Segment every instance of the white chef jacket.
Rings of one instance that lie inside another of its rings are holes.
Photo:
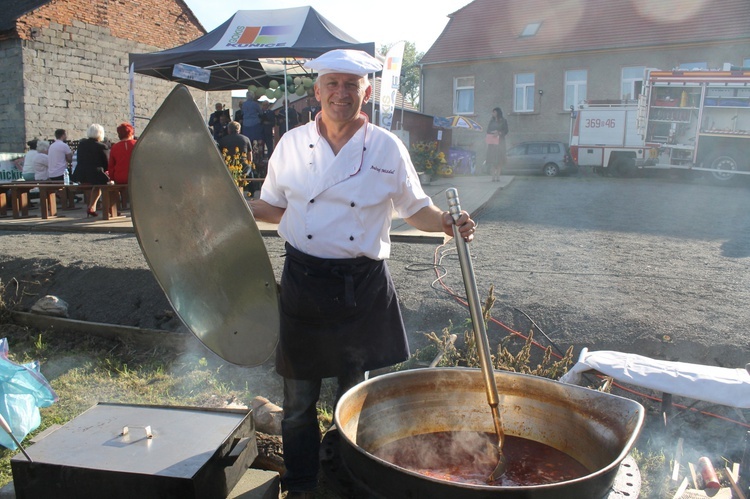
[[[336,155],[318,130],[319,115],[315,121],[289,131],[283,136],[269,161],[267,176],[261,191],[261,199],[274,206],[286,209],[278,228],[281,237],[302,252],[321,258],[351,258],[363,256],[378,260],[387,258],[391,252],[389,234],[394,207],[399,217],[408,218],[421,209],[432,204],[431,198],[424,193],[406,147],[394,134],[366,122]]]

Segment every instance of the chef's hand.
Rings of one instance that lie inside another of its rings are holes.
[[[470,218],[468,212],[461,210],[459,219],[458,219],[455,224],[458,228],[460,234],[466,242],[470,242],[473,240],[477,225],[475,221]],[[451,236],[454,235],[453,229],[454,221],[449,211],[444,211],[442,217],[443,225],[445,233]]]

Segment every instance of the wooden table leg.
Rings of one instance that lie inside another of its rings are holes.
[[[63,210],[72,210],[76,209],[75,204],[75,193],[69,186],[65,186],[60,190],[61,204]]]
[[[41,219],[47,219],[50,217],[55,217],[57,214],[57,203],[56,194],[58,187],[52,188],[39,187],[39,199],[41,211]]]
[[[108,220],[119,216],[118,209],[118,191],[110,189],[106,186],[102,186],[102,205],[103,219]]]
[[[7,209],[8,197],[7,192],[5,189],[1,189],[3,190],[0,190],[0,217],[6,217],[7,215]]]
[[[29,205],[29,191],[14,188],[11,192],[11,201],[13,213],[13,218],[17,218],[28,217]]]
[[[128,191],[127,187],[123,187],[119,192],[120,206],[121,211],[124,211],[129,209],[129,198]]]

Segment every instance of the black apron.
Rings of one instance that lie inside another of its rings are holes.
[[[353,371],[366,371],[384,367],[406,360],[409,355],[407,338],[393,282],[385,262],[362,257],[349,259],[322,259],[305,254],[286,243],[287,253],[281,280],[280,300],[281,308],[280,336],[276,354],[276,370],[282,376],[295,379],[313,379],[338,376]]]

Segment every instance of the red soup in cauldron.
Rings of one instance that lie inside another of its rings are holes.
[[[486,481],[497,464],[496,439],[495,434],[467,431],[429,433],[412,436],[392,442],[370,452],[377,457],[403,468],[437,479],[468,484],[502,486],[530,486],[562,482],[582,477],[590,473],[585,467],[570,456],[545,444],[517,437],[507,436],[503,446],[503,452],[507,461],[507,471],[503,476],[492,482]]]

